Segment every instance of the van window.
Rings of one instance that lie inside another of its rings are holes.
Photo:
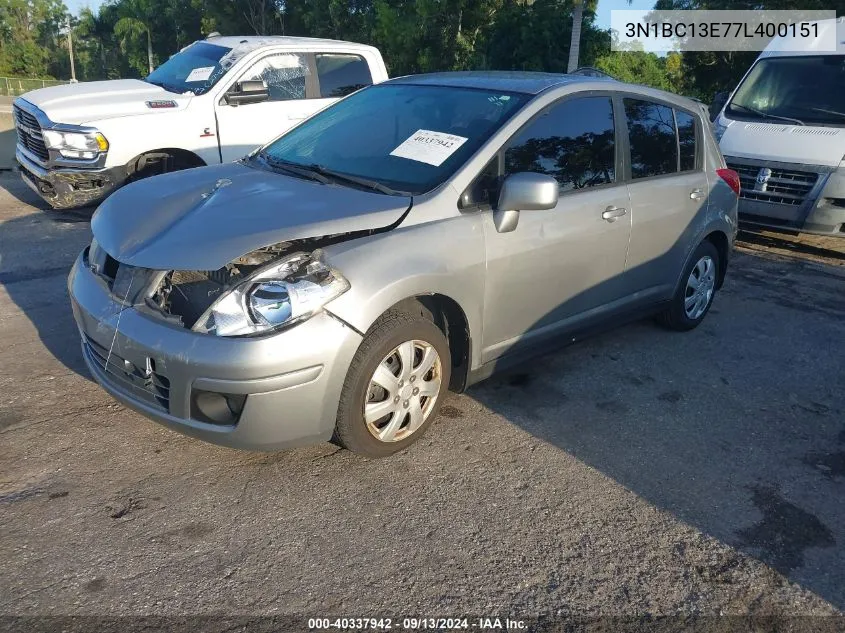
[[[677,172],[678,168],[678,147],[672,107],[648,101],[625,98],[624,105],[627,121],[631,159],[631,175],[633,179],[643,178]]]
[[[839,126],[845,125],[845,56],[832,54],[821,56],[795,56],[764,58],[757,62],[740,85],[725,112],[729,117],[744,120],[749,120]]]
[[[242,76],[240,80],[263,80],[269,89],[269,101],[280,101],[304,99],[306,95],[306,77],[308,73],[308,67],[303,55],[295,53],[282,53],[264,57],[257,62]]]
[[[563,101],[532,121],[511,140],[505,152],[505,173],[527,172],[538,172],[554,176],[560,184],[560,193],[615,182],[615,141],[613,111],[610,96],[576,98]]]
[[[689,171],[695,169],[696,145],[696,133],[695,120],[694,116],[686,112],[676,110],[675,115],[678,133],[678,142],[680,155],[679,162],[680,171]]]
[[[326,98],[343,97],[361,88],[373,84],[372,78],[368,64],[361,56],[348,54],[316,54],[316,65],[320,88],[321,97]]]

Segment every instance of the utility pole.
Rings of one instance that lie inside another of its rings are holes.
[[[75,67],[73,50],[72,35],[72,30],[70,18],[69,16],[67,20],[68,34],[68,49],[70,62],[71,78],[71,83],[77,83],[75,71]]]

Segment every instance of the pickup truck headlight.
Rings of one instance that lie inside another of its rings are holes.
[[[224,294],[208,308],[193,327],[194,331],[221,336],[246,336],[260,334],[287,327],[311,317],[326,304],[348,290],[351,285],[339,272],[320,261],[319,251],[312,254],[298,253],[262,269]]]
[[[109,143],[102,133],[93,131],[81,132],[50,130],[43,130],[43,138],[48,148],[58,150],[63,157],[71,159],[95,159],[99,153],[107,151],[109,147]]]

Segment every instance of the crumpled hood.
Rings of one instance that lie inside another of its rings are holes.
[[[85,82],[49,87],[28,92],[22,98],[38,107],[55,123],[82,124],[110,118],[158,112],[173,112],[176,108],[155,110],[148,107],[145,102],[163,100],[176,102],[178,108],[186,107],[193,95],[168,92],[162,88],[137,79]]]
[[[838,166],[845,153],[845,128],[803,126],[779,123],[762,123],[720,119],[729,123],[720,141],[720,148],[723,155],[727,156],[813,165]]]
[[[115,192],[101,204],[92,219],[92,231],[97,241],[106,252],[122,263],[160,270],[216,270],[250,251],[284,241],[383,228],[400,220],[411,204],[411,197],[383,195],[332,184],[327,185],[252,168],[239,162],[172,173],[133,183]]]

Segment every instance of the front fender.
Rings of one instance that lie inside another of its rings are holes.
[[[480,342],[485,278],[484,241],[479,212],[395,229],[388,232],[335,245],[326,249],[326,259],[349,280],[352,288],[325,308],[362,333],[366,332],[379,317],[391,307],[410,297],[434,294],[444,295],[455,301],[464,312],[470,332],[470,340]],[[480,345],[473,345],[470,354],[472,369],[480,365]]]

